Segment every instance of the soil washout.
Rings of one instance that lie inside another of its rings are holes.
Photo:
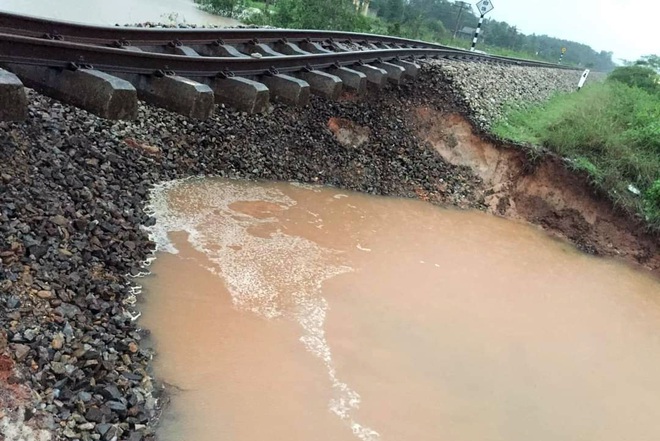
[[[522,148],[504,143],[485,139],[477,135],[466,118],[456,113],[442,113],[428,107],[417,108],[413,118],[419,130],[419,135],[441,154],[444,159],[453,164],[468,167],[483,180],[483,193],[488,212],[512,219],[526,221],[540,226],[550,233],[568,240],[587,253],[604,256],[621,258],[629,262],[641,265],[657,273],[660,268],[660,242],[657,236],[646,232],[643,221],[626,212],[618,211],[605,195],[599,195],[589,183],[587,176],[570,170],[567,163],[557,156],[549,154],[533,160]]]
[[[0,279],[1,301],[0,327],[6,330],[8,345],[2,350],[18,365],[11,381],[34,391],[29,423],[68,438],[144,440],[153,437],[152,422],[159,412],[154,397],[162,388],[153,384],[149,370],[152,351],[140,344],[145,334],[134,323],[132,276],[139,274],[154,247],[141,226],[154,224],[143,208],[152,185],[186,176],[211,175],[246,179],[287,180],[328,185],[372,194],[408,197],[465,208],[488,209],[492,204],[493,183],[468,167],[451,163],[440,154],[430,128],[446,116],[467,113],[464,102],[444,79],[437,65],[428,64],[418,80],[357,101],[329,102],[315,97],[305,110],[274,105],[266,115],[247,115],[220,107],[209,121],[200,122],[141,104],[137,122],[110,122],[31,92],[30,117],[25,123],[0,123]],[[596,234],[576,236],[562,229],[566,214],[541,201],[550,199],[537,190],[539,205],[549,211],[540,221],[522,210],[533,203],[523,204],[524,192],[509,197],[520,217],[542,224],[555,217],[556,230],[586,249],[600,250],[599,242],[609,242]],[[628,255],[657,271],[657,249],[649,245],[653,239],[626,228],[635,224],[611,223],[613,229],[634,236]],[[514,150],[506,154],[521,165],[510,170],[527,170],[527,164]],[[18,409],[9,408],[2,421],[19,420]],[[522,190],[525,175],[522,171],[514,189]],[[607,203],[595,199],[594,206],[608,209]],[[352,136],[351,126],[367,128]],[[575,208],[577,219],[590,217]],[[586,198],[591,197],[589,187],[582,186]]]

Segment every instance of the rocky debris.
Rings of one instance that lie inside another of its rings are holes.
[[[546,101],[555,93],[576,91],[582,70],[569,70],[549,68],[535,68],[501,64],[465,62],[453,61],[436,61],[431,63],[434,70],[453,86],[454,90],[463,100],[470,113],[474,123],[481,129],[487,129],[495,121],[501,118],[507,106],[518,106]],[[603,76],[598,73],[591,73],[588,81],[599,81]]]
[[[480,182],[468,169],[449,165],[416,135],[407,115],[420,105],[457,113],[461,104],[431,67],[417,81],[370,95],[363,101],[330,102],[314,97],[307,109],[296,109],[274,104],[267,114],[251,115],[220,107],[209,121],[198,121],[141,104],[137,121],[108,121],[29,91],[29,119],[21,123],[0,123],[0,263],[0,329],[6,330],[6,349],[22,375],[11,378],[34,391],[30,421],[47,421],[40,427],[55,431],[57,439],[149,441],[154,434],[153,420],[158,414],[157,388],[148,372],[152,352],[140,345],[145,335],[133,322],[131,276],[137,275],[154,248],[141,226],[155,222],[143,209],[150,189],[155,183],[193,175],[213,175],[244,179],[289,180],[327,185],[374,194],[409,197],[466,207],[481,208]],[[345,147],[335,137],[333,121],[360,132]]]

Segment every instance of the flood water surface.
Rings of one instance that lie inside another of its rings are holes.
[[[205,25],[233,26],[239,23],[235,20],[214,15],[201,11],[192,0],[57,0],[1,0],[0,5],[0,11],[36,16],[60,20],[102,25],[133,24],[150,21],[168,23],[172,22]]]
[[[588,257],[530,227],[478,213],[447,210],[416,201],[366,196],[332,189],[277,183],[253,183],[212,179],[171,182],[154,191],[151,204],[158,221],[152,232],[160,248],[150,276],[143,280],[146,290],[141,326],[151,329],[157,351],[156,374],[172,387],[172,403],[160,433],[164,440],[409,441],[485,441],[660,440],[660,285],[645,274],[619,264]]]

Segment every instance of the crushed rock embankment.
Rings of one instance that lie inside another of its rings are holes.
[[[428,74],[422,80],[372,95],[361,101],[330,102],[315,98],[305,110],[276,105],[264,115],[248,115],[222,108],[208,121],[200,122],[141,104],[137,122],[116,122],[103,120],[30,91],[30,118],[24,123],[0,123],[0,288],[2,292],[0,322],[8,345],[0,349],[8,355],[5,371],[11,372],[11,382],[29,388],[33,394],[21,404],[30,410],[28,423],[64,439],[137,441],[153,437],[152,422],[159,412],[155,398],[161,389],[153,383],[148,369],[152,352],[141,343],[146,335],[133,322],[131,276],[137,274],[154,247],[141,227],[153,222],[144,209],[150,187],[157,182],[204,174],[246,179],[288,180],[329,185],[374,194],[412,197],[467,208],[481,208],[480,181],[468,168],[450,165],[418,138],[404,116],[417,106],[429,105],[449,111],[458,111],[446,85],[437,77]],[[343,120],[364,128],[358,140],[337,135]],[[18,403],[9,407],[1,419],[17,421],[22,418]]]

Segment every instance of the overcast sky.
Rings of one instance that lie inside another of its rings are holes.
[[[614,59],[625,59],[634,60],[643,55],[654,53],[660,55],[660,1],[648,0],[552,0],[548,1],[510,0],[492,0],[495,8],[487,17],[516,25],[521,32],[543,34],[588,44],[598,51],[605,50],[614,52]]]
[[[634,60],[643,55],[654,53],[660,55],[660,33],[659,28],[660,0],[550,0],[546,1],[516,0],[492,0],[496,8],[487,17],[507,22],[527,34],[533,33],[544,34],[588,44],[598,51],[604,50],[613,51],[615,60],[620,59]],[[164,13],[176,11],[190,22],[205,22],[199,17],[201,13],[190,0],[0,0],[0,10],[4,10],[63,19],[97,22],[134,22],[147,20],[158,21]],[[467,0],[474,5],[479,0]]]

